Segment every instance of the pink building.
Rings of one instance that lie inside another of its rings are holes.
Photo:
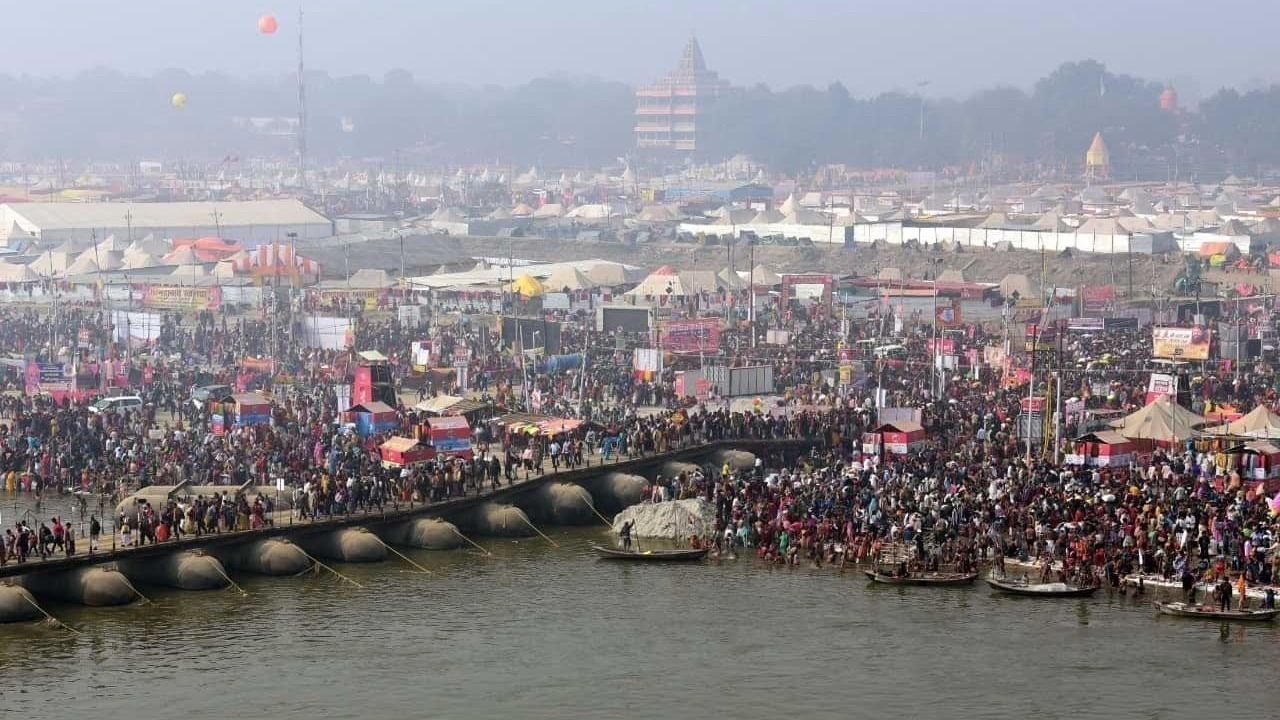
[[[637,148],[644,150],[672,150],[682,152],[692,152],[698,149],[700,133],[705,133],[705,127],[699,127],[700,117],[707,105],[727,92],[730,85],[715,72],[707,69],[697,39],[692,37],[685,47],[678,68],[655,83],[639,88],[636,92],[636,120],[634,130]]]

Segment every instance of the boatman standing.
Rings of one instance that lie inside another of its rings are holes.
[[[631,550],[632,539],[631,535],[635,520],[629,520],[621,527],[620,534],[622,541],[623,549],[627,551]]]

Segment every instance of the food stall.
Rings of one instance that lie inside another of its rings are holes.
[[[370,401],[354,405],[347,411],[350,416],[358,434],[365,437],[382,432],[394,431],[399,423],[398,415],[395,409],[380,401]]]
[[[927,441],[927,433],[919,423],[908,420],[896,420],[891,422],[886,422],[873,429],[872,433],[881,437],[883,451],[890,454],[905,455],[924,446]],[[864,446],[868,443],[864,435]]]
[[[388,468],[397,468],[409,466],[428,461],[433,457],[434,453],[432,448],[421,443],[418,439],[399,436],[393,436],[379,446],[382,465]]]
[[[209,400],[212,433],[220,435],[230,429],[270,423],[272,410],[270,397],[260,393],[234,393]]]
[[[425,424],[426,436],[433,456],[460,457],[469,460],[474,456],[471,441],[471,428],[466,418],[461,416],[440,416],[428,418]]]
[[[1228,450],[1226,454],[1230,463],[1239,473],[1242,478],[1252,481],[1264,481],[1266,485],[1266,492],[1271,493],[1280,490],[1280,447],[1267,440],[1254,440]]]
[[[1073,443],[1073,452],[1065,456],[1065,463],[1073,465],[1083,465],[1099,467],[1117,467],[1127,465],[1135,452],[1135,443],[1117,432],[1106,430],[1101,430],[1087,433],[1075,439]]]

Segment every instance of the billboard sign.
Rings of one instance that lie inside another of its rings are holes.
[[[1200,327],[1153,327],[1153,356],[1160,358],[1195,360],[1208,360],[1212,334],[1208,328]]]

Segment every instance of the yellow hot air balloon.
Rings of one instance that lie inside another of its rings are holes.
[[[177,92],[171,98],[171,103],[174,108],[181,109],[185,107],[187,103],[187,97],[185,93]]]

